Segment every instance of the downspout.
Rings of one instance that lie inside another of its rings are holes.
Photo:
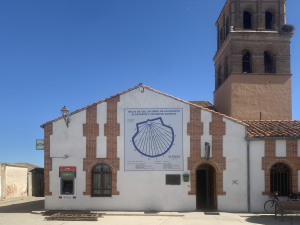
[[[248,213],[250,213],[250,153],[249,155],[250,149],[250,140],[248,140],[247,143],[247,197],[248,209]]]

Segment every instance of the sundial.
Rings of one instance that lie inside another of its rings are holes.
[[[136,125],[137,132],[135,134],[132,138],[132,142],[136,150],[143,155],[149,157],[157,157],[161,156],[165,154],[169,151],[173,144],[174,140],[174,132],[172,127],[164,124],[162,119],[160,116],[159,118],[151,119],[138,123]]]

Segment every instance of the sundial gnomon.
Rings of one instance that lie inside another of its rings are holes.
[[[174,140],[174,132],[172,127],[164,124],[160,116],[159,118],[151,119],[136,124],[137,131],[132,138],[132,142],[136,150],[143,155],[149,157],[157,157],[161,156],[165,154],[169,151],[173,144]]]

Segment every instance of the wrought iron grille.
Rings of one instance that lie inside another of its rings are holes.
[[[271,178],[270,181],[271,192],[277,191],[281,192],[279,194],[279,196],[287,196],[292,192],[290,191],[291,185],[291,175],[290,168],[286,165],[283,163],[276,163],[276,164],[272,166],[270,173]]]

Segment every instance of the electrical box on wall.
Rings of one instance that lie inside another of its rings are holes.
[[[59,167],[59,199],[76,199],[76,167],[74,166],[63,166]]]

